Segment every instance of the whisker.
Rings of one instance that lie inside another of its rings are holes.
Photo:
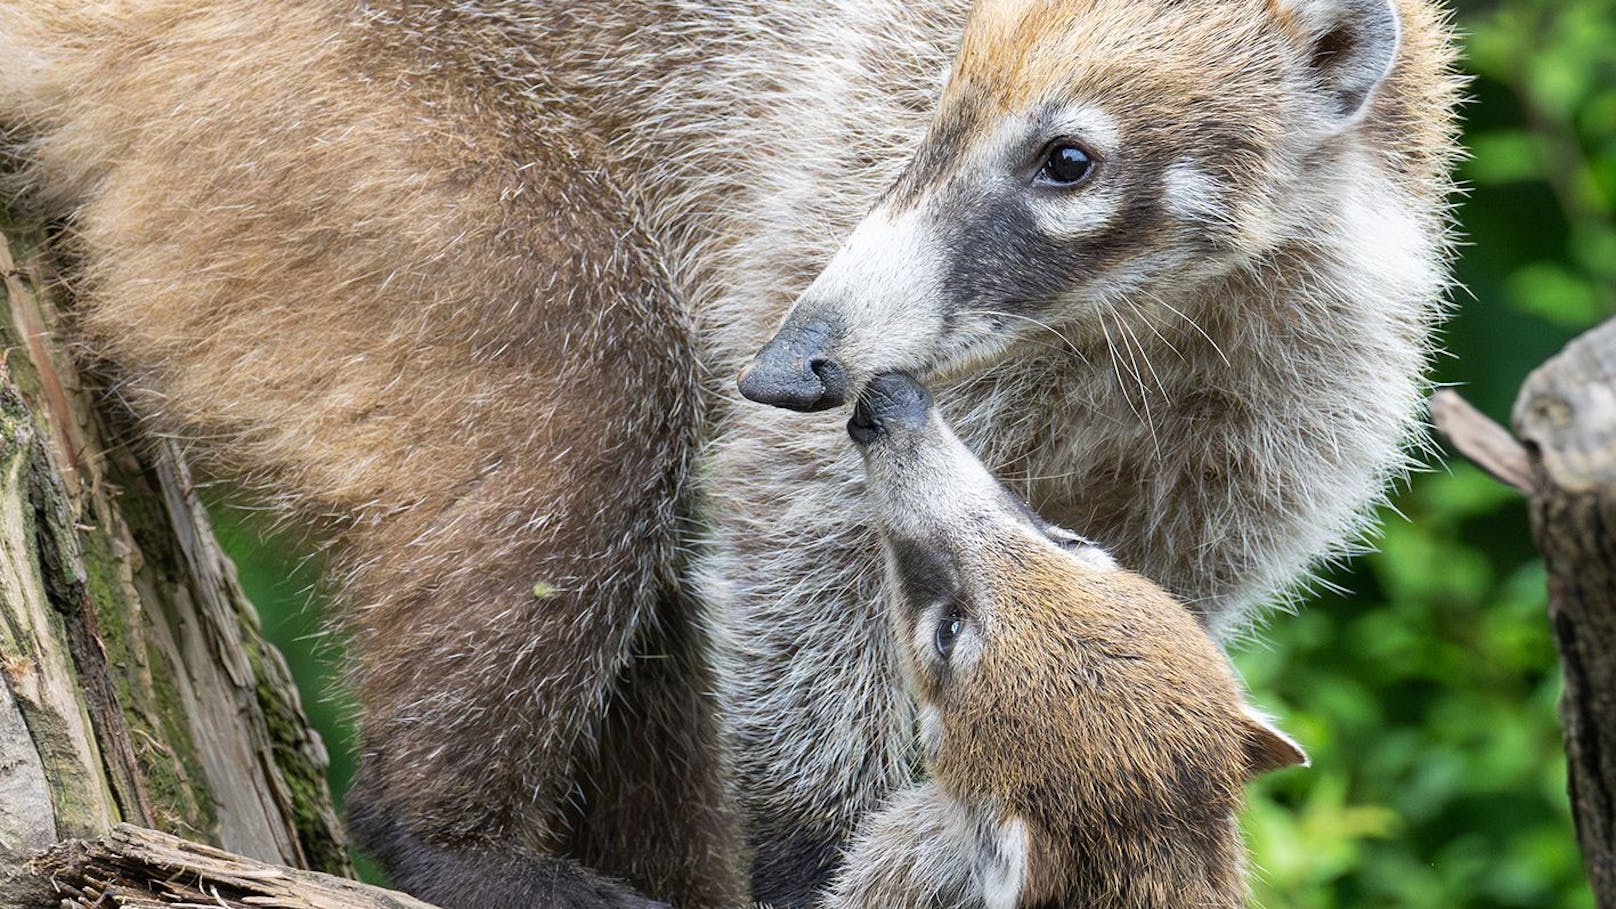
[[[977,315],[993,317],[1020,319],[1055,335],[1070,352],[1076,356],[1087,366],[1092,366],[1091,362],[1077,345],[1061,331],[1047,323],[1027,315],[1000,310],[966,310],[961,312],[962,315]]]
[[[1130,295],[1127,301],[1141,317],[1142,321],[1155,337],[1178,357],[1182,361],[1188,361],[1183,352],[1168,338],[1161,332],[1156,319],[1150,318],[1141,302]],[[1139,292],[1136,296],[1141,296],[1154,304],[1162,306],[1167,305],[1161,297],[1153,293],[1145,292]]]
[[[1196,321],[1165,300],[1156,297],[1154,301],[1182,319],[1208,342],[1226,366],[1232,366],[1231,362],[1221,347]]]
[[[1136,353],[1138,343],[1121,314],[1114,311],[1118,324],[1118,336],[1131,343],[1123,345],[1128,361],[1128,371],[1139,389],[1140,404],[1143,409],[1143,420],[1151,436],[1153,447],[1159,458],[1161,454],[1160,442],[1150,403],[1150,394],[1140,370],[1138,358],[1144,355],[1141,347]],[[1148,356],[1144,364],[1149,367]]]
[[[1099,323],[1106,340],[1110,359],[1115,364],[1120,362],[1116,345],[1111,336],[1110,330],[1102,310]],[[1144,421],[1144,417],[1127,391],[1124,382],[1118,385],[1125,401],[1136,418]]]
[[[1119,328],[1127,334],[1137,352],[1140,359],[1151,376],[1164,399],[1170,400],[1171,396],[1160,376],[1155,369],[1149,358],[1147,350],[1136,334],[1129,322],[1119,317]],[[1143,317],[1143,313],[1135,304],[1134,311],[1136,315]]]

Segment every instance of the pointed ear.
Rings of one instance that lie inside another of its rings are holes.
[[[1246,752],[1248,776],[1252,778],[1274,771],[1297,765],[1308,766],[1311,760],[1298,743],[1275,726],[1271,719],[1248,705],[1244,709],[1243,726],[1244,744]]]
[[[1394,0],[1280,0],[1279,4],[1297,40],[1301,42],[1322,94],[1323,112],[1339,128],[1350,124],[1360,116],[1370,97],[1395,65],[1401,38],[1401,22]]]

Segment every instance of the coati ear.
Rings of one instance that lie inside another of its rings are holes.
[[[1309,757],[1298,743],[1275,726],[1270,718],[1247,705],[1244,710],[1242,733],[1244,737],[1248,776],[1254,778],[1263,774],[1298,765],[1307,766],[1311,763]]]
[[[1348,125],[1359,117],[1373,92],[1391,71],[1396,61],[1401,38],[1401,22],[1394,0],[1280,0],[1281,11],[1289,14],[1289,25],[1304,47],[1323,95],[1325,113],[1338,127]]]

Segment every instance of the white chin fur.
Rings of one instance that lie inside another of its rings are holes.
[[[1029,832],[1024,821],[1016,817],[1010,817],[990,827],[979,847],[977,862],[985,909],[1015,909],[1019,905],[1027,876],[1029,851]]]

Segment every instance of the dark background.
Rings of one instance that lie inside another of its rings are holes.
[[[1289,909],[1340,907],[1517,907],[1592,908],[1571,830],[1554,704],[1561,686],[1545,618],[1545,570],[1530,544],[1526,513],[1518,496],[1443,452],[1393,496],[1376,552],[1329,573],[1296,616],[1277,616],[1259,642],[1246,646],[1237,659],[1256,695],[1312,751],[1313,768],[1288,771],[1257,785],[1245,821],[1256,864],[1258,905]],[[1457,3],[1474,100],[1467,111],[1466,195],[1456,201],[1466,240],[1458,270],[1462,283],[1436,376],[1503,421],[1526,374],[1581,331],[1616,311],[1616,0],[1500,0]],[[324,635],[314,588],[319,566],[290,540],[262,539],[248,515],[216,508],[221,534],[273,638],[291,661],[309,710],[332,750],[334,785],[340,796],[352,771],[349,706],[335,684],[336,641]]]

